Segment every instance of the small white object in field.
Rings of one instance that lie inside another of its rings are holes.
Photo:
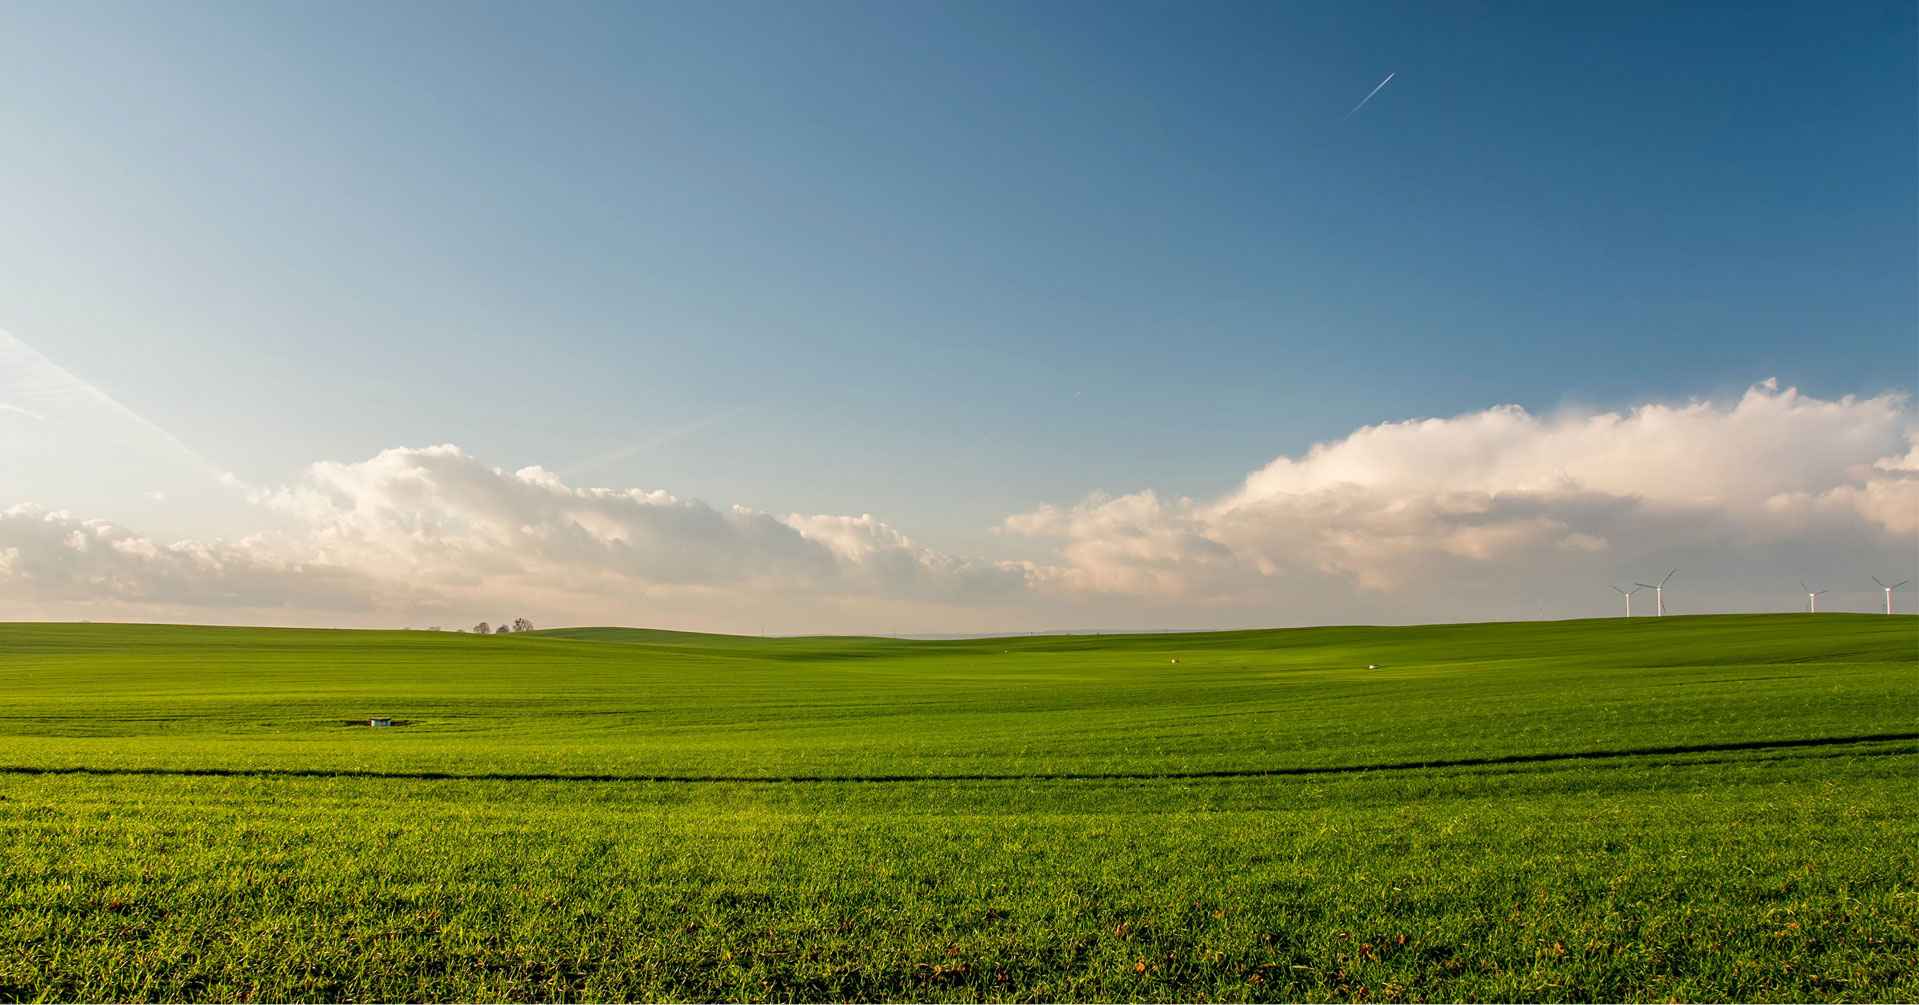
[[[1180,660],[1176,659],[1172,659],[1171,662],[1172,663],[1176,664],[1180,662]]]
[[[1381,665],[1375,664],[1369,664],[1368,669],[1379,669]]]
[[[392,719],[389,717],[372,717],[367,724],[371,727],[392,727]]]

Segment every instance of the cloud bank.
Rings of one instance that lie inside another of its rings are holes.
[[[1045,627],[1004,612],[1082,624],[1145,617],[1148,627],[1181,627],[1184,611],[1226,611],[1243,624],[1353,619],[1355,605],[1382,621],[1501,615],[1432,600],[1550,576],[1598,576],[1687,562],[1736,571],[1799,562],[1810,553],[1909,567],[1919,540],[1919,429],[1900,395],[1820,400],[1766,382],[1730,403],[1651,404],[1620,412],[1530,413],[1515,407],[1367,427],[1250,473],[1237,491],[1207,502],[1147,491],[1042,507],[1004,519],[1000,533],[1031,550],[1023,561],[973,560],[928,548],[871,515],[775,515],[737,506],[723,509],[658,490],[575,487],[539,466],[506,473],[452,446],[388,449],[365,461],[315,463],[289,484],[251,492],[251,503],[289,529],[216,541],[156,542],[128,528],[23,504],[0,513],[0,595],[52,616],[98,609],[245,620],[254,612],[337,612],[390,618],[474,611],[646,623],[649,611],[711,614],[750,632],[756,610],[778,607],[839,612],[877,603],[914,605],[913,631],[972,630],[982,611],[999,611],[1003,627]],[[820,622],[809,630],[872,630],[872,626]]]
[[[1221,597],[1262,579],[1333,576],[1363,591],[1433,588],[1456,578],[1499,574],[1561,554],[1653,556],[1682,549],[1759,547],[1799,538],[1836,537],[1910,551],[1919,521],[1919,436],[1902,396],[1821,401],[1767,381],[1726,407],[1702,400],[1679,406],[1649,404],[1626,412],[1568,413],[1539,417],[1511,405],[1460,416],[1368,426],[1297,458],[1282,457],[1248,476],[1239,490],[1213,502],[1162,498],[1151,490],[1115,498],[1098,494],[1070,507],[1047,505],[1004,521],[1007,532],[1060,539],[1056,560],[1038,573],[1043,586],[1076,591],[1172,597]]]
[[[1021,567],[965,562],[924,548],[871,516],[772,515],[737,506],[724,510],[662,491],[573,488],[542,467],[527,467],[511,474],[484,464],[451,444],[421,449],[390,449],[363,463],[315,463],[295,485],[255,495],[260,504],[297,518],[309,531],[298,544],[317,562],[365,571],[381,578],[453,592],[501,576],[528,586],[565,589],[568,583],[627,583],[646,588],[739,589],[763,592],[801,590],[959,600],[1024,590],[1028,573]]]
[[[80,520],[69,513],[22,503],[0,512],[0,597],[46,604],[188,607],[222,611],[241,609],[288,608],[353,612],[374,610],[380,595],[378,582],[347,567],[296,560],[254,538],[232,543],[187,541],[165,545],[105,520]]]
[[[506,473],[450,446],[388,449],[363,462],[313,464],[293,484],[251,493],[254,505],[292,519],[298,531],[255,535],[232,541],[159,543],[122,526],[22,504],[0,514],[0,595],[27,600],[221,608],[306,608],[331,611],[493,609],[614,612],[645,598],[729,593],[767,597],[797,593],[951,604],[987,603],[1024,595],[1032,573],[1023,565],[966,561],[925,548],[872,516],[772,515],[737,506],[722,510],[661,491],[574,488],[539,466]]]

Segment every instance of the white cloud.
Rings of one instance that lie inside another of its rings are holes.
[[[1375,425],[1252,472],[1239,489],[1211,502],[1144,491],[1043,507],[1005,519],[1002,530],[1034,539],[1043,561],[977,561],[930,550],[872,515],[775,515],[737,506],[722,508],[657,490],[576,487],[540,466],[507,473],[450,446],[389,449],[365,461],[315,463],[290,484],[250,494],[285,529],[249,537],[164,543],[114,524],[23,505],[0,514],[0,595],[23,609],[76,617],[91,604],[188,620],[208,609],[470,616],[531,614],[537,620],[661,623],[752,630],[764,615],[785,630],[965,630],[1049,623],[1160,628],[1225,623],[1514,616],[1485,606],[1499,589],[1530,613],[1540,585],[1574,578],[1590,593],[1621,568],[1626,578],[1689,562],[1688,586],[1703,595],[1707,565],[1717,569],[1728,598],[1741,577],[1819,562],[1908,567],[1919,535],[1919,433],[1901,396],[1823,401],[1766,383],[1728,404],[1646,405],[1626,412],[1533,414],[1508,406],[1456,417]]]
[[[420,449],[389,449],[362,463],[314,463],[294,484],[253,493],[254,503],[294,518],[298,531],[223,542],[158,544],[120,526],[21,505],[0,517],[0,547],[9,558],[0,571],[0,594],[29,599],[271,608],[297,604],[342,612],[375,608],[435,610],[506,604],[543,612],[617,610],[638,600],[699,593],[770,594],[788,592],[932,602],[993,601],[1019,595],[1027,588],[1028,570],[1018,565],[967,562],[929,550],[871,516],[776,516],[736,506],[723,510],[661,491],[574,488],[538,466],[507,474],[447,445]]]
[[[457,593],[489,578],[515,580],[523,589],[550,592],[579,577],[605,578],[647,588],[731,588],[761,591],[802,589],[839,593],[921,597],[989,596],[1024,590],[1027,572],[1016,566],[973,563],[932,552],[870,516],[776,516],[737,506],[722,510],[661,491],[569,487],[554,473],[534,466],[509,474],[449,446],[388,450],[363,463],[317,463],[293,486],[257,495],[260,503],[297,517],[309,530],[304,542],[316,560],[364,571],[373,576]]]
[[[1909,542],[1919,524],[1919,437],[1901,396],[1822,401],[1769,382],[1754,387],[1730,407],[1699,400],[1680,406],[1651,404],[1623,412],[1535,416],[1510,405],[1460,416],[1368,426],[1297,458],[1282,457],[1248,476],[1241,489],[1213,502],[1165,501],[1151,490],[1117,498],[1094,496],[1073,507],[1045,506],[1005,521],[1008,532],[1062,538],[1056,561],[1041,571],[1042,580],[1068,590],[1196,597],[1232,595],[1260,579],[1332,575],[1367,590],[1391,590],[1472,573],[1473,566],[1511,570],[1545,552],[1654,554],[1679,548],[1749,546],[1814,535],[1846,535],[1875,544]]]
[[[338,611],[370,611],[387,598],[375,583],[349,569],[293,560],[249,540],[229,544],[194,542],[160,544],[118,525],[23,504],[0,512],[0,596],[46,604],[69,603],[133,606],[164,605],[219,609],[297,607]]]

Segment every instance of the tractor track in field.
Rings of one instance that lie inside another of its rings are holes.
[[[708,775],[344,770],[281,768],[187,768],[0,765],[0,775],[63,775],[249,778],[568,782],[616,783],[759,784],[966,782],[1159,781],[1336,775],[1564,762],[1593,761],[1747,751],[1757,752],[1919,740],[1919,732],[1850,736],[1677,745],[1616,750],[1541,753],[1365,764],[1154,772],[1070,772],[830,775]],[[1874,751],[1874,753],[1919,753],[1914,750]]]

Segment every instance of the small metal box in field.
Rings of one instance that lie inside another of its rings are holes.
[[[373,717],[368,720],[369,727],[391,727],[393,723],[391,717]]]

